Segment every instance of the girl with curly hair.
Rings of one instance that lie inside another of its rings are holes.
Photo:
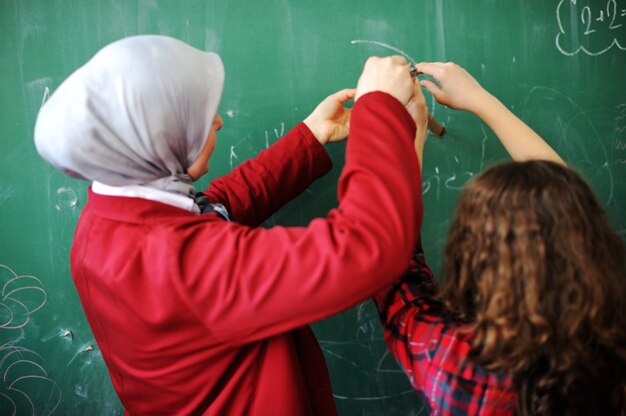
[[[423,395],[433,414],[490,415],[494,414],[555,415],[624,414],[626,377],[626,281],[624,243],[612,229],[606,216],[588,184],[574,171],[533,131],[483,88],[463,69],[452,63],[425,63],[417,66],[418,70],[433,77],[436,82],[422,79],[421,84],[431,92],[437,101],[451,108],[471,111],[490,126],[514,160],[494,166],[471,181],[461,193],[444,253],[445,289],[440,293],[418,242],[410,269],[400,281],[375,296],[389,349],[403,367],[414,388]],[[416,138],[416,150],[421,161],[424,139],[423,135]]]

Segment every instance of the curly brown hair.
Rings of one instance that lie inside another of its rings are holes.
[[[508,370],[518,390],[518,415],[624,414],[626,389],[626,272],[624,244],[618,234],[613,231],[592,190],[582,178],[570,168],[548,161],[507,162],[492,167],[471,182],[462,192],[445,251],[444,272],[447,282],[442,296],[446,304],[472,331],[471,359],[488,370]]]

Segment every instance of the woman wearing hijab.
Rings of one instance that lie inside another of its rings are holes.
[[[336,415],[328,374],[321,351],[308,325],[359,303],[396,279],[406,269],[421,220],[420,169],[413,149],[415,136],[423,140],[426,118],[424,99],[403,58],[369,58],[355,90],[345,90],[327,97],[309,116],[268,149],[210,184],[208,189],[197,195],[192,182],[205,173],[222,122],[217,112],[225,74],[219,57],[164,36],[137,36],[110,43],[60,85],[41,110],[36,123],[35,142],[41,156],[64,173],[93,182],[75,233],[70,259],[72,275],[85,312],[108,367],[112,382],[128,414],[295,415]],[[346,149],[346,161],[338,187],[339,207],[305,227],[258,227],[264,220],[332,167],[323,144],[346,138],[350,122],[350,137]],[[341,105],[356,95],[352,111]]]

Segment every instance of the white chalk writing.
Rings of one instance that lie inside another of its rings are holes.
[[[616,165],[626,165],[626,102],[617,106],[619,112],[615,119],[615,123],[613,133],[613,142],[617,157],[615,161]]]
[[[393,51],[398,53],[407,58],[408,61],[412,62],[416,62],[412,57],[402,50],[398,48],[388,44],[379,41],[369,40],[353,40],[352,39],[351,44],[370,44],[382,47]]]
[[[43,357],[31,350],[21,347],[10,342],[0,345],[0,372],[2,389],[0,391],[0,412],[13,415],[22,414],[38,414],[51,415],[56,411],[61,401],[61,391],[59,385],[49,377],[43,364]],[[46,397],[46,400],[36,400],[34,396],[36,393],[38,397]]]
[[[78,196],[76,192],[72,189],[68,188],[57,188],[56,202],[55,207],[57,211],[62,211],[68,209],[75,210],[78,204]]]
[[[0,414],[16,415],[21,414],[37,414],[50,415],[55,412],[61,401],[61,391],[57,383],[49,377],[41,356],[32,350],[17,345],[17,339],[0,345]],[[12,332],[24,336],[21,331],[31,320],[31,316],[46,304],[47,296],[41,281],[36,277],[28,275],[19,275],[8,266],[0,264],[0,333]],[[39,398],[46,397],[45,401]]]
[[[21,276],[16,274],[12,269],[7,266],[0,264],[1,303],[0,304],[0,330],[17,329],[22,328],[27,325],[30,320],[31,315],[43,307],[46,302],[47,296],[42,284],[40,280],[33,276]]]
[[[555,41],[557,49],[564,55],[572,56],[582,52],[591,56],[601,55],[613,48],[626,52],[626,43],[624,26],[626,14],[626,0],[609,0],[604,3],[587,0],[562,0],[557,4],[556,14],[559,30]]]

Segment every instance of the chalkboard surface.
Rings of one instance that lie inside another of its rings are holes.
[[[114,415],[123,413],[73,288],[68,263],[73,230],[86,195],[86,183],[67,178],[44,163],[36,153],[32,140],[35,117],[41,105],[68,75],[107,43],[134,34],[164,34],[179,38],[196,47],[217,52],[223,57],[227,76],[220,110],[225,119],[210,173],[201,186],[259,152],[302,119],[329,93],[355,84],[366,56],[405,53],[411,60],[456,61],[466,67],[479,81],[543,136],[591,182],[619,234],[626,237],[626,0],[486,0],[478,3],[464,0],[345,0],[269,0],[258,2],[239,0],[65,0],[61,1],[1,0],[0,11],[0,414]],[[314,325],[330,369],[337,406],[341,415],[405,415],[428,414],[386,349],[373,306],[368,302]],[[428,97],[432,113],[448,127],[445,139],[428,138],[423,171],[423,191],[426,210],[423,235],[427,257],[435,271],[440,267],[441,251],[458,191],[470,176],[507,155],[492,133],[473,116],[439,107]],[[344,144],[329,148],[336,168],[272,218],[267,224],[304,225],[336,205],[336,182],[343,163]]]

